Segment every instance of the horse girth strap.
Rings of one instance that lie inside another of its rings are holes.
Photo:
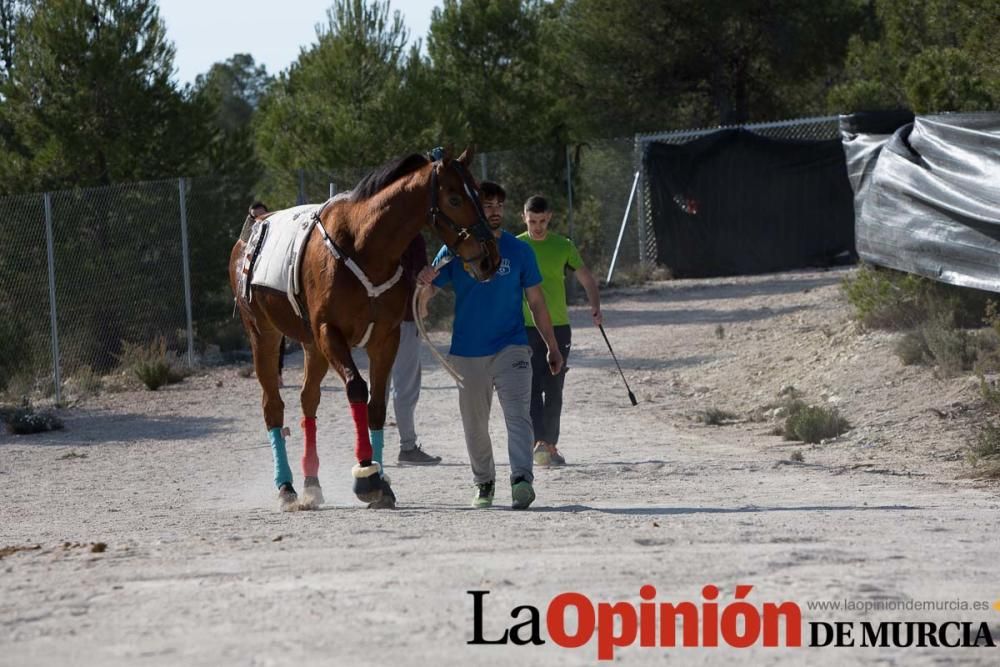
[[[317,213],[315,228],[319,229],[324,243],[333,256],[344,263],[364,287],[370,299],[377,298],[397,284],[403,275],[402,265],[397,266],[397,270],[389,280],[379,285],[374,285],[357,263],[350,257],[332,240],[323,226]]]

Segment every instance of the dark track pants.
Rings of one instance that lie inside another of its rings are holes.
[[[559,375],[552,375],[549,371],[547,361],[547,348],[541,335],[535,327],[527,327],[528,340],[532,351],[532,384],[530,410],[535,440],[542,440],[551,444],[557,444],[559,439],[563,389],[571,345],[571,329],[569,325],[554,326],[554,331],[558,346],[563,358],[563,367]]]

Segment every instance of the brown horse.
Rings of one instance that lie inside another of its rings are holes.
[[[487,281],[500,265],[498,246],[487,226],[475,184],[467,169],[473,155],[469,149],[456,160],[438,153],[434,161],[416,153],[388,164],[364,177],[347,196],[331,199],[315,215],[319,218],[301,253],[300,318],[284,293],[254,285],[249,303],[238,291],[245,244],[241,239],[233,248],[230,260],[230,278],[242,320],[251,342],[255,371],[262,389],[264,419],[271,441],[279,500],[282,509],[311,508],[323,502],[318,476],[319,460],[316,451],[316,417],[322,381],[331,365],[344,383],[356,430],[355,452],[357,463],[352,469],[355,496],[375,507],[395,507],[395,496],[381,465],[382,431],[385,421],[387,384],[397,350],[409,287],[399,279],[400,261],[405,249],[425,224],[430,226],[477,280]],[[305,447],[302,462],[305,494],[301,503],[294,489],[283,438],[284,406],[279,391],[279,348],[282,334],[301,342],[305,353],[303,386],[300,393]],[[351,347],[365,346],[370,363],[371,392],[351,357]]]

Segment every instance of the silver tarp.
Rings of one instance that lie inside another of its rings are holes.
[[[919,116],[890,135],[842,131],[849,179],[854,190],[856,247],[862,261],[921,275],[955,285],[1000,292],[1000,113],[964,113]]]

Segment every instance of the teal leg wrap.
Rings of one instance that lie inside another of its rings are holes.
[[[270,440],[274,463],[274,472],[275,486],[279,488],[284,483],[292,484],[292,473],[290,469],[287,457],[285,440],[280,427],[269,429],[268,433]]]
[[[378,462],[379,466],[384,469],[383,462],[384,430],[369,430],[370,439],[373,453],[373,460]]]

